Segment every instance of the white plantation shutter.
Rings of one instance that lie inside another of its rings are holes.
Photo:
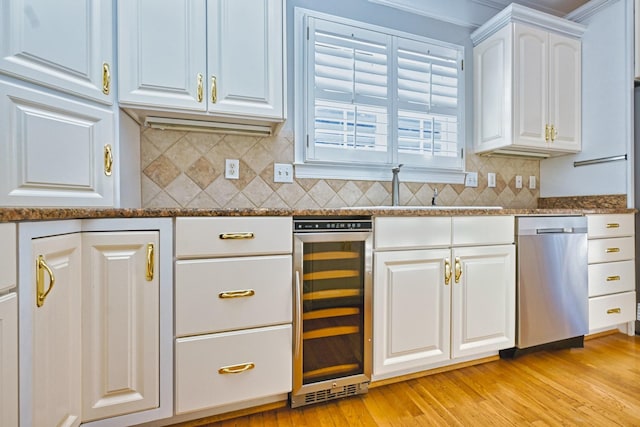
[[[388,63],[390,39],[388,35],[314,18],[309,20],[309,65],[310,79],[313,83],[314,114],[309,123],[314,143],[309,152],[313,158],[356,163],[384,163],[388,161],[388,110],[389,104]]]
[[[391,34],[380,28],[342,20],[335,22],[325,17],[307,16],[307,31],[305,44],[306,138],[304,161],[352,165],[393,165],[399,162],[417,168],[462,171],[462,154],[459,146],[461,107],[461,77],[460,62],[463,56],[462,47],[412,39]]]

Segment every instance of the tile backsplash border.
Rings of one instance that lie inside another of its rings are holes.
[[[391,201],[391,181],[354,181],[327,179],[294,179],[293,183],[273,183],[273,163],[292,163],[294,158],[293,134],[284,130],[272,137],[263,137],[179,131],[172,131],[141,128],[142,207],[149,208],[288,208],[303,209],[357,206],[390,205]],[[539,160],[514,158],[486,157],[467,153],[466,170],[478,172],[478,187],[473,188],[462,185],[400,182],[400,205],[430,205],[434,189],[438,190],[437,203],[441,205],[466,206],[502,206],[506,208],[536,208],[540,190],[528,188],[529,176],[534,176],[539,183]],[[240,160],[240,179],[230,181],[224,177],[225,158]],[[487,187],[487,175],[490,171],[496,173],[496,187]],[[515,188],[516,174],[523,177],[523,188]]]

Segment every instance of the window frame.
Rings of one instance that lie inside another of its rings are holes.
[[[387,137],[392,147],[391,163],[342,162],[325,160],[305,160],[305,153],[309,135],[307,131],[310,121],[306,113],[315,111],[314,99],[307,94],[307,83],[313,74],[307,69],[306,40],[309,17],[378,32],[392,36],[391,48],[397,51],[397,38],[436,45],[457,50],[460,60],[464,59],[465,47],[461,45],[440,41],[409,33],[302,8],[296,7],[294,13],[294,103],[295,110],[294,119],[294,154],[295,174],[297,178],[343,179],[388,181],[392,178],[391,168],[400,162],[397,158],[403,154],[398,152],[398,126],[389,126],[389,133]],[[439,168],[411,166],[407,165],[402,168],[402,181],[460,184],[464,183],[466,146],[465,127],[465,70],[458,67],[457,148],[458,154],[455,158],[458,164],[454,167]],[[392,95],[396,93],[397,75],[396,54],[392,52],[389,59],[392,63],[389,77]],[[390,116],[397,116],[397,102],[389,102],[389,114],[391,123],[397,123],[397,119]]]

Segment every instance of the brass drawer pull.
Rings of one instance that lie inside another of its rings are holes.
[[[55,283],[55,278],[54,274],[52,270],[47,264],[45,260],[43,255],[39,255],[36,261],[36,303],[37,307],[42,307],[44,304],[46,298],[53,288]],[[44,286],[44,274],[45,270],[49,276],[49,284],[47,289],[45,293]]]
[[[202,102],[204,98],[204,87],[203,76],[200,72],[197,75],[197,92],[196,94],[197,102]]]
[[[449,259],[445,259],[444,264],[445,273],[444,274],[445,285],[449,285],[451,281],[452,272],[451,271],[451,264]]]
[[[460,259],[461,258],[457,257],[456,256],[454,265],[455,275],[455,283],[459,283],[461,275],[462,275],[462,271]]]
[[[242,364],[223,367],[221,367],[218,371],[219,374],[236,374],[248,371],[255,368],[255,364],[250,362],[251,363],[246,363]]]
[[[255,291],[252,289],[248,289],[248,290],[226,291],[219,293],[219,298],[222,299],[237,298],[246,297],[250,297],[255,295]]]
[[[253,232],[235,232],[233,233],[223,233],[219,235],[219,238],[225,240],[232,240],[247,239],[251,239],[255,238],[255,236]]]
[[[613,281],[617,281],[621,280],[621,277],[618,275],[614,275],[616,276],[608,276],[606,279],[607,282]]]
[[[152,281],[154,277],[154,244],[152,243],[148,243],[147,246],[147,257],[146,280],[148,281]]]
[[[617,314],[621,313],[621,308],[612,308],[607,310],[607,314]]]
[[[104,172],[105,176],[110,176],[112,175],[113,167],[113,155],[112,148],[110,144],[106,144],[104,147]]]
[[[618,228],[620,227],[620,224],[618,223],[607,223],[606,226],[607,229]]]
[[[217,103],[217,81],[216,76],[212,76],[211,79],[211,101],[213,104]]]
[[[607,248],[605,252],[608,253],[616,253],[620,252],[620,248]]]
[[[102,90],[103,94],[108,95],[110,94],[111,80],[110,67],[108,63],[104,62],[103,64],[102,83]]]

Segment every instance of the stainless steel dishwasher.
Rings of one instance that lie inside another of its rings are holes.
[[[517,349],[530,349],[544,345],[556,347],[582,347],[584,335],[588,332],[588,313],[587,218],[580,216],[551,216],[547,217],[518,217],[516,221],[517,245],[517,330],[516,345]]]

